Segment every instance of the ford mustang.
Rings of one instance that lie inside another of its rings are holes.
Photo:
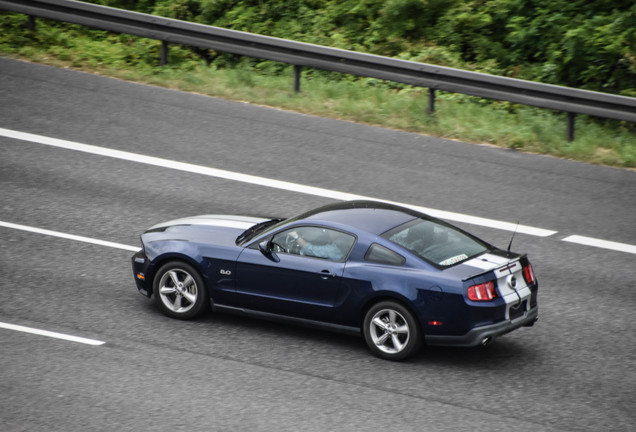
[[[155,225],[141,235],[142,249],[132,257],[133,275],[139,292],[148,297],[153,296],[160,311],[173,318],[191,319],[211,309],[291,322],[362,335],[373,354],[388,360],[402,360],[412,355],[423,345],[475,346],[488,344],[499,336],[524,326],[532,326],[538,318],[538,284],[527,256],[499,249],[468,233],[443,221],[404,207],[374,201],[352,201],[325,206],[288,219],[269,219],[241,216],[211,215],[189,217]]]

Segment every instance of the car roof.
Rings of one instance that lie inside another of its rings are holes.
[[[405,223],[419,217],[428,217],[423,214],[410,209],[387,203],[371,201],[351,201],[324,206],[313,210],[298,216],[297,220],[317,222],[328,222],[346,225],[377,235],[379,235],[397,226]]]

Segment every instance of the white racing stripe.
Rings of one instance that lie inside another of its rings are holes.
[[[589,246],[613,250],[627,253],[636,254],[636,246],[628,244],[617,242],[609,241],[588,237],[576,235],[572,235],[563,239],[563,241]]]
[[[1,221],[0,222],[0,227],[15,229],[35,233],[61,238],[93,244],[135,252],[139,251],[141,247],[136,247],[127,245],[80,236],[49,230]]]
[[[166,168],[236,181],[295,192],[339,200],[374,200],[396,204],[414,209],[442,219],[458,222],[461,222],[498,229],[517,232],[540,237],[547,237],[555,234],[555,231],[523,225],[440,210],[372,198],[365,196],[331,190],[234,172],[149,156],[63,140],[32,134],[0,128],[0,136],[77,151]]]
[[[245,230],[255,225],[255,224],[267,221],[267,219],[251,217],[227,215],[203,215],[199,216],[187,217],[161,223],[153,226],[149,229],[168,227],[174,225],[200,225],[218,227],[236,228],[238,229]]]
[[[487,253],[478,257],[464,262],[463,264],[475,267],[481,270],[491,270],[504,264],[510,261],[510,259]]]
[[[103,345],[107,342],[97,340],[79,337],[61,333],[54,332],[6,323],[0,322],[0,328],[38,335],[53,338],[69,341],[90,345],[95,346]]]

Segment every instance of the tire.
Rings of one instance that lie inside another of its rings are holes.
[[[421,344],[420,328],[412,313],[402,304],[392,301],[382,301],[372,306],[365,315],[363,326],[363,332],[366,343],[375,355],[386,360],[398,361],[403,360],[417,352]]]
[[[156,303],[160,311],[169,317],[186,320],[194,318],[200,315],[209,308],[208,295],[201,276],[192,266],[186,263],[178,261],[172,261],[161,266],[156,275],[153,282],[153,287]]]

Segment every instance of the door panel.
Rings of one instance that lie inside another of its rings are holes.
[[[236,272],[237,294],[246,308],[271,313],[323,321],[331,321],[332,311],[338,294],[338,290],[344,269],[344,263],[311,257],[272,252],[276,260],[264,255],[260,250],[247,248],[242,252],[237,263]]]

